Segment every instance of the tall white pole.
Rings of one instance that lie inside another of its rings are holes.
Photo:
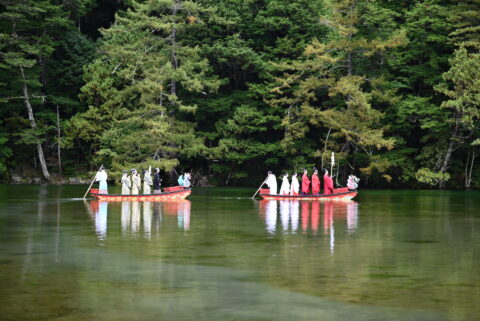
[[[330,176],[333,176],[333,168],[335,161],[334,152],[332,152],[331,157],[331,167]]]

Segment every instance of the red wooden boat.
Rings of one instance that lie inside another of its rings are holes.
[[[191,188],[185,188],[180,186],[171,187],[163,188],[161,194],[142,194],[134,195],[112,194],[100,194],[98,189],[91,189],[90,194],[97,199],[101,201],[175,201],[182,200],[189,196],[191,192]]]
[[[269,194],[269,189],[261,189],[259,194],[263,199],[268,200],[326,200],[345,201],[349,201],[357,195],[357,190],[350,190],[347,188],[338,188],[334,189],[334,193],[327,195],[323,194],[315,195],[282,195],[276,194],[278,195],[273,195]]]

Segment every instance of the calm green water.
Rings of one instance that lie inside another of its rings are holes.
[[[0,186],[0,320],[318,320],[480,320],[480,193],[424,191],[361,191],[356,203],[251,201],[252,189],[195,189],[188,201],[177,203],[101,203],[81,200],[85,186]]]

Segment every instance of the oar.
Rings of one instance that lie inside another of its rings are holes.
[[[93,178],[91,183],[84,196],[83,199],[86,199],[86,197],[92,186],[95,180],[96,176],[96,173],[94,177],[95,178]],[[97,172],[101,170],[103,167],[103,165],[101,165],[101,166]]]
[[[255,193],[252,197],[252,199],[254,199],[256,195],[267,180],[268,179],[268,175],[267,177],[262,183]]]

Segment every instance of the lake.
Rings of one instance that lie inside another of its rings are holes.
[[[0,320],[260,320],[433,320],[479,320],[480,311],[480,192],[361,190],[354,202],[264,201],[249,199],[255,189],[227,188],[194,189],[188,200],[175,203],[82,201],[86,186],[50,186],[0,185]]]

